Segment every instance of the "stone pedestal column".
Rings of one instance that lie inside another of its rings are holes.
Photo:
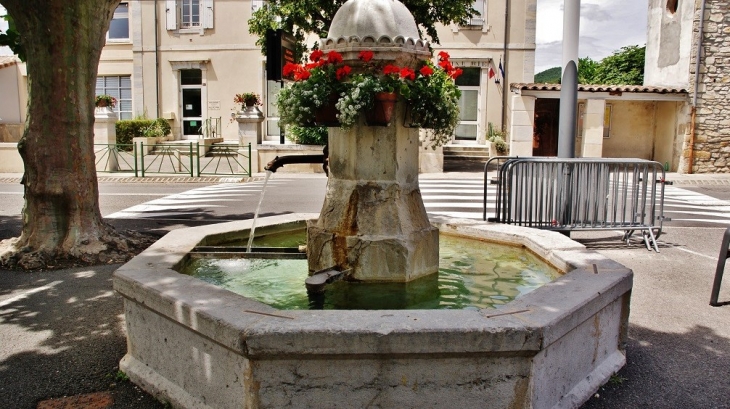
[[[509,153],[510,156],[532,156],[533,148],[534,121],[535,103],[536,97],[526,96],[514,95],[512,98],[512,108],[510,136],[511,136],[509,143],[510,144]]]
[[[115,125],[117,121],[117,116],[110,107],[96,107],[94,114],[95,119],[94,126],[94,150],[96,157],[96,171],[119,171],[117,152],[114,145],[116,144],[116,134]]]
[[[262,124],[264,120],[264,114],[255,106],[245,107],[242,111],[238,111],[235,117],[238,124],[239,145],[243,147],[251,143],[251,174],[260,172],[257,146],[262,143]],[[240,163],[248,163],[242,156],[247,154],[246,148],[238,151]]]
[[[588,99],[586,103],[585,112],[583,122],[583,133],[581,155],[583,157],[602,157],[604,126],[604,118],[606,105],[605,100],[592,99]]]
[[[404,103],[398,102],[391,125],[386,127],[365,126],[362,116],[358,125],[348,130],[329,128],[329,152],[330,172],[325,200],[319,219],[308,226],[308,257],[310,274],[330,267],[342,271],[351,270],[350,278],[357,280],[404,282],[438,272],[438,230],[429,223],[418,185],[419,146],[418,129],[403,127]]]

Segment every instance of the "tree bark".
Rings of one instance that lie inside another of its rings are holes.
[[[93,141],[95,82],[101,51],[105,43],[105,35],[119,0],[3,0],[3,4],[14,19],[26,52],[29,89],[29,106],[25,132],[18,145],[25,167],[25,199],[22,234],[0,249],[2,264],[16,264],[28,268],[41,267],[58,258],[72,258],[90,261],[112,243],[119,245],[119,237],[114,230],[103,222],[99,208]]]

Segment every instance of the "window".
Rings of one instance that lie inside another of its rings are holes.
[[[667,0],[666,7],[667,11],[672,14],[676,13],[678,5],[678,0]]]
[[[467,20],[467,26],[478,26],[480,27],[484,25],[486,19],[485,10],[485,0],[477,0],[472,3],[472,8],[479,12],[478,17],[477,15]]]
[[[460,110],[459,117],[459,122],[455,130],[455,140],[476,141],[478,134],[478,109],[480,94],[480,81],[481,69],[476,67],[463,67],[463,74],[456,79],[456,84],[461,91],[461,96],[459,100],[459,106]]]
[[[95,95],[107,94],[117,99],[117,105],[113,109],[118,115],[119,119],[123,120],[132,119],[132,103],[131,80],[131,76],[98,76],[96,82]]]
[[[188,28],[200,26],[200,7],[199,0],[182,0],[181,9],[181,28]]]
[[[213,28],[213,4],[214,0],[166,0],[166,29],[173,30],[200,32],[200,30]]]
[[[107,39],[113,41],[129,41],[129,7],[127,3],[120,3],[117,7],[112,18],[109,29],[107,33]]]

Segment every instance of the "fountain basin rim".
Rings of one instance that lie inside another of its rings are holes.
[[[470,220],[431,218],[432,223],[444,232],[524,246],[569,273],[499,309],[477,310],[353,310],[325,311],[279,310],[175,271],[192,249],[212,235],[223,236],[251,228],[251,220],[225,223],[174,230],[114,272],[114,288],[125,298],[155,311],[165,317],[197,332],[212,341],[247,357],[282,355],[382,354],[384,347],[390,354],[454,354],[473,353],[496,354],[534,354],[561,337],[631,289],[632,283],[631,270],[577,243],[558,233]],[[257,228],[279,225],[285,226],[316,218],[318,214],[290,214],[259,219]],[[594,274],[593,263],[600,273]],[[521,311],[515,314],[498,314]]]

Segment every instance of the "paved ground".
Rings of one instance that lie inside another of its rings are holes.
[[[650,252],[636,243],[627,247],[618,240],[619,233],[610,232],[573,234],[573,238],[633,269],[635,274],[631,310],[627,364],[584,408],[730,408],[730,306],[709,307],[709,296],[724,227],[692,228],[668,227],[660,238],[660,253]],[[115,408],[161,408],[165,406],[141,391],[118,374],[118,362],[126,351],[121,298],[112,291],[111,275],[117,265],[29,273],[0,270],[0,408],[34,408],[49,398],[74,397],[76,403],[70,406],[58,400],[56,407],[104,407],[108,395],[96,395],[96,406],[81,406],[79,395],[95,392],[109,392]],[[708,179],[701,183],[722,186],[730,185],[730,175]],[[114,222],[119,228],[143,228],[140,221],[130,222],[119,220]],[[730,301],[730,281],[726,278],[720,301]],[[698,184],[703,179],[677,176],[673,180],[683,179],[684,185]],[[2,239],[18,235],[17,226],[3,231]]]

